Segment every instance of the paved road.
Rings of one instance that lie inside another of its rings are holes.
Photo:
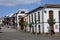
[[[31,33],[20,32],[14,31],[16,32],[4,32],[0,33],[0,40],[60,40],[60,37],[48,36],[36,35],[31,34]],[[7,30],[8,30],[8,29],[7,28]],[[13,29],[12,28],[12,30],[13,30]],[[10,30],[9,29],[9,31],[10,31]]]

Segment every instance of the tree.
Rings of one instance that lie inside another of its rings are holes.
[[[48,19],[48,23],[50,27],[50,29],[51,35],[55,33],[54,32],[51,27],[53,27],[53,26],[55,23],[55,19]]]

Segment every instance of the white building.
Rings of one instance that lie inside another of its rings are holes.
[[[22,21],[24,21],[24,17],[28,11],[25,9],[21,9],[19,10],[18,10],[16,14],[17,14],[17,27],[19,31],[22,27],[23,29],[25,28],[23,27],[24,26],[20,27],[19,22],[22,18]]]
[[[2,24],[2,22],[4,19],[3,15],[1,18],[0,16],[0,24]]]
[[[2,17],[0,17],[0,24],[2,24]]]
[[[43,33],[49,33],[49,29],[51,29],[55,32],[59,32],[60,30],[59,31],[60,25],[60,4],[47,4],[43,6],[41,6],[29,12],[28,13],[28,24],[31,22],[35,23],[33,24],[34,28],[34,32],[40,33],[38,32]],[[56,22],[54,25],[50,26],[49,25],[47,20],[49,19],[55,19],[55,23]],[[32,28],[31,27],[31,32],[32,32]],[[28,31],[30,31],[29,29],[28,27]]]

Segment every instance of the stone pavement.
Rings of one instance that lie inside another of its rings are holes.
[[[0,40],[60,40],[60,37],[58,36],[44,36],[40,34],[41,35],[34,35],[30,33],[22,32],[18,32],[18,31],[14,29],[8,29],[4,28],[2,29],[3,31],[2,32],[1,34],[0,32]],[[10,31],[5,31],[8,30]],[[5,29],[4,31],[3,29]],[[12,31],[11,32],[11,30],[12,30]]]
[[[2,27],[1,31],[4,32],[17,32],[17,30],[16,29],[6,28],[7,27]]]
[[[2,32],[4,33],[0,33],[0,40],[60,40],[60,37],[54,36],[47,36],[35,35],[27,33],[21,32]]]

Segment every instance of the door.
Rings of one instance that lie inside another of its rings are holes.
[[[39,29],[39,35],[40,33],[40,25],[38,25]]]
[[[59,33],[60,31],[60,10],[59,12]]]
[[[53,11],[51,9],[49,12],[49,19],[53,20]],[[54,32],[54,25],[50,25],[50,30],[53,30]]]

